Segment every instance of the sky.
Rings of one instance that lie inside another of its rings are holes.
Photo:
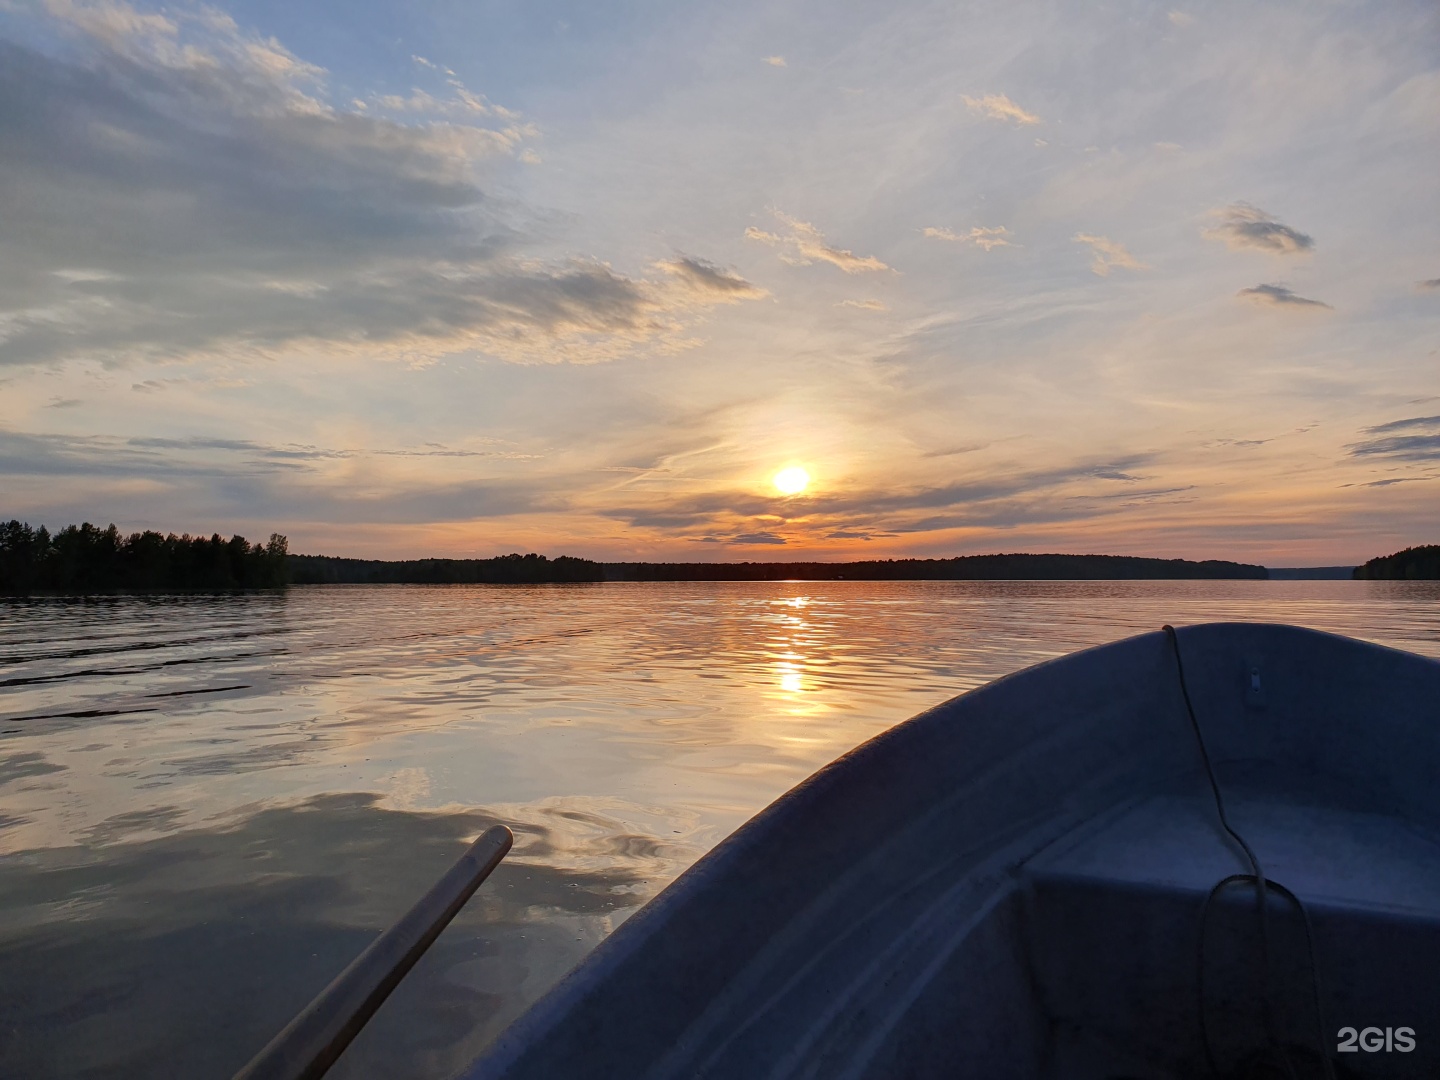
[[[511,551],[683,561],[935,557],[1003,551],[1097,552],[1303,565],[1347,564],[1440,538],[1440,7],[1419,2],[1129,3],[558,2],[330,0],[135,7],[117,0],[0,0],[0,519],[289,538],[292,551],[371,557],[484,557]],[[773,479],[797,468],[810,479],[789,495]]]

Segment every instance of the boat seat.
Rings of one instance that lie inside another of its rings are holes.
[[[1200,914],[1213,885],[1229,875],[1249,872],[1243,854],[1222,831],[1209,798],[1158,796],[1127,804],[1064,837],[1026,862],[1022,876],[1031,969],[1054,1034],[1056,1077],[1167,1077],[1205,1074],[1197,995]],[[1253,848],[1268,878],[1285,886],[1303,901],[1312,928],[1323,999],[1323,1034],[1334,1051],[1339,1027],[1411,1027],[1433,1045],[1408,1054],[1355,1055],[1356,1075],[1397,1078],[1430,1076],[1436,1059],[1434,1018],[1440,1015],[1433,964],[1440,953],[1440,843],[1407,821],[1322,803],[1230,795],[1225,803],[1231,823]],[[1207,1016],[1218,1061],[1234,1063],[1265,1044],[1259,959],[1261,952],[1254,886],[1238,882],[1217,895],[1207,914],[1204,965]],[[1319,1039],[1305,926],[1291,903],[1271,892],[1267,910],[1275,1018],[1283,1041],[1313,1049]],[[1127,1054],[1135,1059],[1120,1073],[1107,1063]]]
[[[1253,848],[1268,878],[1282,883],[1311,907],[1332,906],[1440,920],[1440,840],[1424,834],[1410,821],[1330,806],[1231,796],[1225,803],[1231,824]],[[1026,863],[1030,878],[1096,882],[1203,895],[1221,878],[1250,870],[1241,852],[1223,832],[1209,798],[1160,796],[1139,801],[1058,841]]]

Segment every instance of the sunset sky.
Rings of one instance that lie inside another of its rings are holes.
[[[1307,565],[1353,562],[1440,537],[1440,9],[1433,1],[1192,4],[591,3],[329,0],[150,7],[111,2],[0,0],[0,518],[261,536],[280,530],[300,552],[386,557],[487,556],[515,550],[596,557],[704,560],[938,556],[1000,551],[1105,552]],[[786,496],[773,477],[798,467],[810,483]]]

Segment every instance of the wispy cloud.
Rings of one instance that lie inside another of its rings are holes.
[[[885,263],[873,256],[858,256],[851,251],[830,245],[823,234],[815,225],[790,216],[777,210],[772,213],[786,227],[787,233],[783,235],[768,232],[753,226],[747,227],[744,234],[746,238],[782,248],[781,259],[794,265],[809,265],[817,261],[828,263],[847,273],[890,270]]]
[[[1238,291],[1237,296],[1262,305],[1296,309],[1316,309],[1333,310],[1329,304],[1297,295],[1287,287],[1273,284],[1261,284]]]
[[[1101,276],[1107,276],[1112,269],[1148,269],[1147,265],[1138,261],[1121,243],[1111,240],[1107,237],[1082,233],[1078,233],[1072,238],[1074,242],[1089,245],[1093,256],[1091,268],[1094,273]]]
[[[763,58],[763,62],[774,67],[786,67],[787,63],[785,57],[781,55],[771,55]]]
[[[450,448],[439,444],[428,444],[420,447],[375,449],[357,448],[328,448],[307,444],[270,445],[251,440],[193,436],[183,438],[161,437],[134,437],[124,440],[124,446],[162,450],[181,450],[193,453],[212,451],[243,454],[254,460],[283,461],[308,461],[349,459],[370,456],[393,457],[426,457],[527,459],[536,456],[495,449],[475,450]]]
[[[962,98],[969,110],[997,120],[1014,122],[1019,125],[1036,125],[1042,122],[1038,116],[1024,109],[1003,94],[987,94],[977,99],[967,95]]]
[[[972,443],[934,449],[924,452],[923,457],[928,458],[949,457],[978,452],[987,448],[991,444],[987,442]]]
[[[836,306],[845,307],[851,307],[868,311],[881,312],[888,311],[889,307],[883,302],[876,299],[847,299],[839,302]]]
[[[743,300],[764,298],[769,295],[767,291],[736,275],[702,259],[685,256],[680,256],[674,259],[660,262],[657,266],[675,278],[684,289],[710,303],[734,303]]]
[[[458,85],[450,97],[440,98],[421,88],[413,88],[408,95],[380,95],[361,103],[367,108],[373,107],[393,112],[422,114],[430,116],[453,115],[483,117],[505,114],[509,112],[492,105],[481,96],[472,93]],[[511,126],[495,133],[503,145],[512,145],[527,137],[533,138],[540,133],[533,124]]]
[[[408,524],[530,514],[561,509],[570,504],[558,487],[520,478],[433,475],[423,480],[410,473],[392,476],[370,470],[363,488],[333,482],[333,459],[452,456],[443,448],[425,447],[384,450],[331,450],[307,446],[269,446],[251,441],[210,438],[178,439],[131,439],[24,434],[0,429],[0,476],[42,481],[60,490],[73,478],[103,478],[108,487],[126,491],[119,514],[112,496],[75,509],[80,516],[149,518],[162,527],[174,520],[173,505],[182,504],[199,517],[233,519],[263,505],[270,514],[311,522]],[[500,452],[475,456],[505,457]]]
[[[1224,242],[1231,250],[1252,250],[1281,255],[1307,254],[1314,248],[1314,241],[1310,236],[1280,222],[1263,210],[1243,202],[1239,202],[1211,213],[1221,221],[1218,225],[1205,231],[1205,235]]]
[[[1011,246],[1008,229],[1003,226],[991,228],[976,226],[967,233],[957,233],[946,227],[927,227],[922,230],[924,236],[949,242],[962,243],[971,242],[988,252],[996,247]]]
[[[1423,476],[1397,477],[1368,482],[1360,486],[1371,488],[1386,487],[1406,483],[1440,480],[1440,475],[1425,475]],[[1340,487],[1355,486],[1347,484]]]
[[[1440,278],[1435,278],[1422,281],[1416,283],[1418,288],[1422,290],[1433,290],[1440,289]]]
[[[1370,437],[1348,446],[1347,450],[1352,457],[1367,458],[1378,458],[1414,462],[1427,462],[1440,460],[1440,415],[1404,419],[1366,428],[1363,433]]]

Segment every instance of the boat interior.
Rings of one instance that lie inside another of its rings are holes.
[[[1440,844],[1404,820],[1266,789],[1245,795],[1237,783],[1226,803],[1227,817],[1257,855],[1267,878],[1303,900],[1303,909],[1268,888],[1264,941],[1254,882],[1237,880],[1210,896],[1217,883],[1248,868],[1246,858],[1219,826],[1213,802],[1197,796],[1152,795],[1118,803],[1013,864],[1013,854],[1034,842],[1033,833],[1014,837],[977,866],[965,850],[903,883],[869,878],[884,867],[860,865],[751,959],[653,1075],[829,1077],[1044,1077],[1056,1080],[1178,1080],[1191,1077],[1400,1078],[1436,1077],[1437,962],[1440,958]],[[1342,1027],[1354,1027],[1353,1051],[1339,1050]],[[862,915],[853,901],[857,890],[871,897]],[[1362,1049],[1386,1041],[1390,1051]]]
[[[1435,1039],[1437,964],[1440,959],[1440,844],[1403,820],[1294,795],[1282,801],[1264,789],[1246,796],[1236,784],[1226,802],[1227,818],[1253,849],[1267,878],[1303,900],[1303,908],[1267,887],[1264,931],[1253,877],[1210,892],[1240,865],[1233,841],[1216,827],[1215,807],[1202,799],[1150,798],[1117,809],[1033,858],[1024,868],[1021,913],[1035,1009],[1048,1027],[1049,1057],[1043,1070],[1054,1077],[1326,1076],[1321,1054],[1332,1057],[1331,1076],[1436,1076],[1433,1046],[1417,1053],[1416,1039]]]

